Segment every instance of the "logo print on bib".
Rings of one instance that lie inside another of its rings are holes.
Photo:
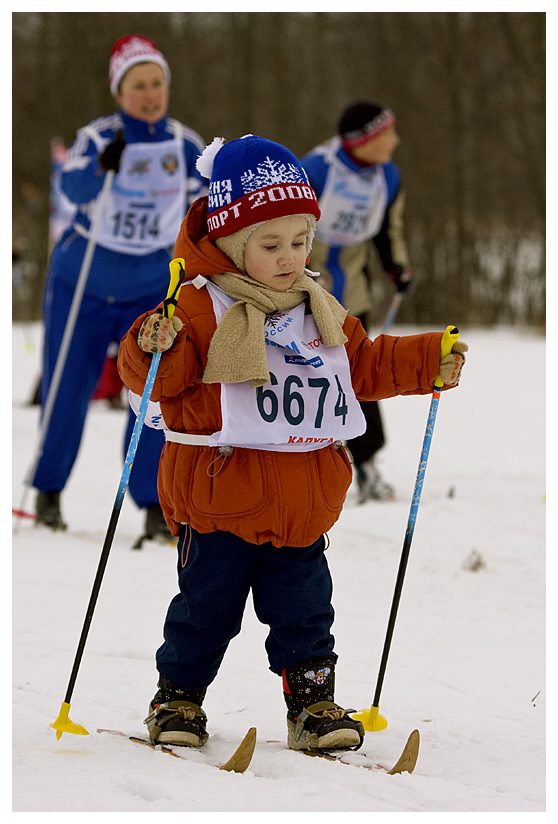
[[[307,359],[300,355],[285,355],[285,362],[288,364],[293,364],[307,366],[311,366],[317,368],[324,365],[322,359],[318,356],[311,359]]]
[[[166,153],[161,160],[162,167],[170,176],[174,175],[178,168],[178,159],[175,153]]]
[[[133,164],[130,170],[130,175],[136,175],[139,177],[149,173],[149,159],[137,159]]]

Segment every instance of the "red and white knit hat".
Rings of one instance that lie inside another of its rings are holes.
[[[120,82],[129,69],[136,64],[146,62],[153,62],[161,66],[165,75],[166,83],[170,84],[170,71],[166,60],[153,42],[147,38],[139,35],[133,35],[120,38],[114,45],[111,52],[109,67],[109,75],[110,89],[113,96],[117,94]]]
[[[298,214],[310,214],[319,220],[320,212],[316,195],[300,162],[292,152],[282,145],[260,137],[250,134],[226,143],[223,138],[216,137],[198,159],[196,165],[199,172],[210,181],[208,199],[208,233],[212,240],[233,234],[243,228],[280,217]]]
[[[371,101],[362,101],[349,106],[342,114],[338,128],[344,148],[350,149],[358,147],[377,137],[390,128],[395,125],[395,117],[392,111],[378,103]]]

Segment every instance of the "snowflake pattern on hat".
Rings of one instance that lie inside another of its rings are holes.
[[[213,239],[233,234],[242,228],[280,217],[297,214],[312,215],[319,220],[320,212],[315,193],[302,166],[294,154],[281,144],[250,134],[227,143],[221,138],[216,138],[198,160],[197,168],[205,177],[210,176],[207,222],[209,236]]]
[[[307,183],[307,180],[300,169],[295,165],[290,163],[286,164],[278,160],[272,160],[268,155],[263,162],[258,164],[256,172],[248,170],[241,175],[240,179],[245,195],[263,187],[277,184],[298,182]]]

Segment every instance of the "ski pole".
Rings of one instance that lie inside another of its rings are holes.
[[[83,727],[71,721],[69,717],[70,703],[92,618],[123,502],[140,437],[161,356],[160,352],[153,355],[142,396],[137,416],[126,455],[125,462],[105,538],[74,662],[64,700],[58,717],[50,726],[55,729],[57,740],[66,732],[83,735],[87,735],[88,731]],[[184,280],[184,259],[176,258],[170,262],[171,279],[167,297],[164,302],[163,316],[171,318]]]
[[[399,292],[396,292],[393,297],[390,307],[386,316],[382,330],[382,334],[387,334],[394,322],[403,298],[403,293]]]
[[[440,396],[440,392],[443,382],[436,377],[429,412],[412,500],[394,592],[387,630],[373,702],[370,709],[354,714],[353,718],[362,722],[366,731],[378,731],[386,728],[388,724],[387,720],[379,714],[379,702],[400,599],[417,516],[436,417]],[[450,354],[454,343],[458,340],[459,332],[455,326],[447,326],[441,341],[441,359]]]
[[[19,510],[15,510],[14,514],[25,511],[25,501],[28,490],[33,484],[37,468],[42,455],[45,441],[58,392],[59,386],[67,358],[91,265],[96,245],[96,241],[108,194],[111,188],[114,175],[114,170],[108,170],[106,175],[91,224],[90,233],[65,327],[60,349],[58,353],[52,378],[43,409],[37,446],[33,460],[28,470],[24,480],[25,485]]]

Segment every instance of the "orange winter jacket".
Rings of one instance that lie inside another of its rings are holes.
[[[329,446],[309,452],[277,452],[235,447],[231,456],[223,459],[216,447],[165,442],[158,474],[159,500],[172,533],[177,535],[181,521],[204,533],[220,530],[230,532],[255,545],[269,541],[276,546],[308,546],[330,529],[339,517],[353,473],[346,449]],[[221,430],[220,384],[202,384],[209,345],[217,324],[208,290],[187,285],[181,292],[175,314],[184,324],[171,349],[162,355],[150,399],[159,403],[167,426],[172,431],[208,435]],[[343,326],[348,341],[345,345],[349,360],[354,392],[359,400],[370,401],[401,395],[432,393],[433,383],[439,372],[441,332],[399,337],[382,335],[371,341],[359,320],[348,315]],[[212,243],[207,234],[207,197],[194,202],[183,222],[174,250],[175,257],[184,258],[187,278],[236,270],[227,256]],[[136,338],[147,313],[138,318],[121,342],[118,362],[121,378],[132,391],[141,396],[152,357],[139,349]]]

